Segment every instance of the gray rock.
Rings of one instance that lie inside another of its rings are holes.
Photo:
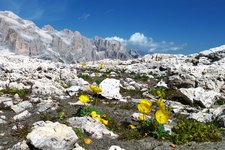
[[[213,48],[212,48],[208,50],[203,51],[198,54],[197,57],[205,57],[209,59],[211,63],[212,62],[217,61],[225,57],[225,47],[224,45],[219,47]]]
[[[214,108],[210,108],[209,111],[213,116],[214,119],[224,113],[225,109],[225,105],[221,105],[221,106]]]
[[[0,98],[0,105],[1,103],[5,106],[3,107],[9,107],[13,105],[13,102],[11,97],[7,97],[3,96],[1,97]]]
[[[108,99],[122,99],[122,97],[120,93],[120,80],[107,78],[103,80],[100,84],[101,85],[99,85],[102,90],[102,92],[100,94]]]
[[[29,149],[28,145],[27,145],[25,140],[21,141],[23,142],[19,142],[13,146],[11,150],[29,150]]]
[[[217,119],[217,121],[220,126],[221,127],[225,128],[225,115],[223,114],[224,115],[220,115]]]
[[[45,78],[37,80],[36,81],[35,79],[33,87],[32,94],[39,95],[47,96],[54,95],[56,96],[63,95],[63,89],[61,89],[50,80]]]
[[[72,96],[79,92],[80,88],[80,86],[71,86],[71,87],[66,89],[67,93],[71,96]]]
[[[75,144],[75,148],[72,149],[74,150],[86,150],[77,143]]]
[[[192,113],[189,115],[189,119],[190,118],[194,119],[200,122],[211,122],[213,118],[213,115],[208,113],[200,112],[196,113]]]
[[[38,111],[39,112],[43,112],[48,110],[49,109],[56,109],[57,105],[58,107],[57,103],[53,102],[53,100],[49,99],[47,100],[42,100],[41,103],[38,104],[38,108],[39,106]]]
[[[48,121],[44,122],[45,121],[40,121],[35,123],[34,122],[31,133],[28,134],[27,137],[28,142],[34,146],[35,148],[49,150],[55,150],[72,149],[74,145],[78,139],[77,135],[75,133],[72,128],[60,123],[56,122],[55,123],[53,122]]]
[[[14,109],[14,112],[18,113],[25,110],[25,109],[29,109],[33,107],[31,103],[28,101],[24,101],[20,102],[20,103],[16,105],[12,105],[11,108],[13,111]]]
[[[6,121],[0,118],[0,124],[4,124],[7,123]]]
[[[77,128],[81,129],[86,132],[92,135],[93,138],[101,139],[105,135],[109,136],[111,138],[116,138],[119,136],[113,133],[113,132],[108,130],[103,124],[96,120],[90,117],[84,116],[86,117],[73,117],[68,119],[67,121],[73,128]]]
[[[168,85],[163,81],[161,81],[157,83],[156,87],[161,87],[168,88]]]
[[[113,146],[109,146],[111,147],[107,150],[126,150],[122,148],[121,147],[116,145],[111,145]]]
[[[186,100],[193,104],[195,102],[197,102],[201,104],[201,106],[206,107],[210,107],[215,103],[216,97],[220,96],[220,93],[210,90],[204,90],[203,88],[199,87],[197,88],[182,88],[178,90],[186,97]]]
[[[16,120],[23,120],[27,118],[31,115],[26,109],[25,111],[24,111],[19,114],[14,116],[13,119]]]

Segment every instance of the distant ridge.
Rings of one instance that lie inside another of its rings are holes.
[[[72,63],[88,61],[104,59],[106,58],[113,59],[119,59],[124,60],[134,58],[141,56],[135,51],[128,51],[119,41],[113,40],[108,40],[98,37],[93,38],[95,39],[89,39],[83,36],[77,31],[74,32],[70,30],[66,29],[59,31],[55,30],[52,26],[48,25],[45,26],[41,29],[35,25],[32,21],[24,20],[19,17],[12,12],[8,11],[0,11],[0,45],[6,45],[13,53],[27,55],[34,57],[67,63]]]

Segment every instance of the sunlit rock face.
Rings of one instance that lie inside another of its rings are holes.
[[[106,40],[97,36],[93,39],[89,39],[83,36],[77,31],[74,32],[67,29],[60,31],[55,30],[54,28],[49,25],[44,26],[42,29],[38,28],[32,21],[24,20],[19,17],[11,12],[7,11],[0,11],[0,40],[1,44],[7,45],[11,51],[16,53],[21,54],[32,56],[36,56],[43,59],[47,59],[69,63],[84,61],[96,60],[108,58],[113,59],[120,59],[124,60],[127,59],[132,58],[132,56],[120,42],[113,40]]]

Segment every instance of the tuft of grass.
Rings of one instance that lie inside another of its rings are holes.
[[[22,124],[16,124],[17,129],[14,130],[16,131],[12,131],[12,135],[16,137],[21,140],[27,139],[26,138],[27,134],[31,132],[31,126],[26,122]]]
[[[57,113],[57,118],[60,120],[62,120],[66,118],[67,116],[65,112],[63,111],[61,111]]]
[[[122,140],[132,140],[133,139],[138,140],[143,138],[143,137],[138,130],[139,129],[134,129],[130,130],[128,129],[124,129],[126,130],[122,130],[119,134],[119,138],[117,139]]]
[[[146,75],[148,74],[135,74],[131,76],[132,79],[139,80],[146,81],[150,78]]]
[[[73,130],[81,141],[85,140],[84,139],[84,134],[81,129],[77,128],[73,128]]]
[[[174,126],[172,130],[173,132],[173,134],[171,136],[171,140],[176,144],[184,144],[192,141],[201,142],[209,142],[209,141],[213,142],[217,142],[222,140],[222,138],[220,132],[220,128],[218,128],[215,124],[211,123],[207,123],[199,122],[193,119],[191,119],[181,118]]]
[[[26,95],[26,94],[30,93],[30,90],[28,89],[21,89],[21,90],[14,88],[8,88],[0,90],[0,92],[4,93],[5,94],[17,94],[21,97],[25,97]]]
[[[84,80],[89,82],[93,82],[93,79],[88,75],[80,73],[80,74],[77,75],[77,77],[84,79]]]

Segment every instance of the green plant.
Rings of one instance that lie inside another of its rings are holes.
[[[85,107],[79,110],[77,114],[77,115],[81,117],[86,116],[90,116],[90,115],[92,111],[96,111],[97,114],[102,115],[102,112],[95,106],[88,106],[86,107]]]
[[[59,111],[57,115],[58,119],[62,120],[66,118],[67,117],[65,112],[61,111],[60,113]]]
[[[225,104],[225,100],[221,99],[217,99],[219,100],[216,100],[215,105],[221,105]]]
[[[166,89],[163,87],[157,87],[149,89],[149,93],[155,96],[161,96],[159,97],[163,98],[167,95],[165,93]]]
[[[143,137],[140,133],[138,129],[131,129],[133,130],[123,129],[125,130],[121,130],[119,134],[119,139],[122,140],[132,140],[133,139],[138,140],[143,138]]]
[[[84,139],[84,134],[81,129],[77,128],[73,128],[73,130],[81,141],[85,140]]]
[[[132,78],[136,80],[141,80],[146,81],[150,78],[145,74],[134,74],[136,75],[132,75]]]
[[[80,74],[77,75],[77,77],[81,78],[89,82],[93,82],[93,80],[89,75],[80,73]]]
[[[168,137],[169,135],[168,131],[165,131],[165,129],[163,125],[159,123],[154,119],[148,119],[143,122],[142,123],[140,129],[140,133],[143,135],[149,135],[155,138],[160,139],[164,137]]]
[[[199,122],[195,120],[191,119],[181,118],[173,127],[172,131],[174,132],[171,137],[171,140],[176,144],[183,144],[187,143],[191,141],[202,142],[212,141],[213,142],[217,142],[222,140],[222,138],[220,134],[220,129],[212,123],[207,123]]]
[[[19,89],[21,90],[14,88],[8,88],[0,90],[0,92],[8,94],[17,94],[21,97],[23,97],[27,94],[31,92],[30,91],[29,89]]]
[[[71,83],[66,84],[63,80],[55,80],[53,81],[59,83],[62,87],[66,89],[67,88],[71,87],[72,86]]]

